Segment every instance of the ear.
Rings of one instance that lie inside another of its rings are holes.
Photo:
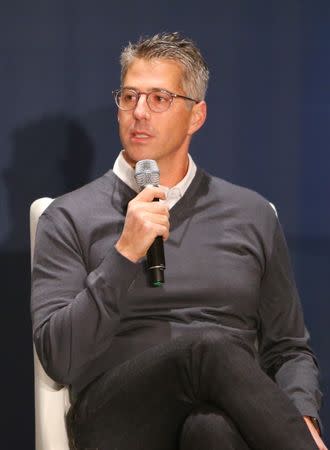
[[[207,116],[207,106],[205,101],[201,101],[193,106],[191,114],[190,124],[188,132],[189,135],[192,135],[201,128],[205,121]]]

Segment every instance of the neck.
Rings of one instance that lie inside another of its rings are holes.
[[[170,188],[174,186],[180,182],[184,178],[187,173],[189,164],[188,155],[185,156],[187,157],[183,160],[172,162],[172,165],[165,164],[161,161],[157,161],[160,172],[160,184]]]

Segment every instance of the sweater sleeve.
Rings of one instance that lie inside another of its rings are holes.
[[[264,369],[288,395],[302,415],[312,416],[317,418],[321,403],[321,394],[318,381],[318,369],[316,360],[309,343],[309,334],[305,326],[302,308],[295,284],[286,241],[280,224],[277,220],[265,272],[261,284],[259,346],[261,364]]]
[[[47,374],[61,384],[72,384],[88,364],[102,353],[108,346],[119,324],[123,299],[136,276],[139,265],[131,262],[116,251],[112,244],[105,254],[104,258],[94,270],[88,273],[74,225],[68,220],[54,220],[45,213],[40,218],[38,223],[32,277],[31,311],[32,315],[34,343],[40,360]]]

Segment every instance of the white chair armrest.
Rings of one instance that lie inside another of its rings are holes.
[[[40,362],[34,346],[33,345],[34,359],[35,404],[35,436],[36,450],[69,450],[68,441],[65,424],[65,415],[70,405],[68,392],[67,388],[57,383],[46,374]],[[35,243],[35,237],[38,220],[43,211],[49,206],[53,199],[45,197],[35,200],[30,207],[30,232],[31,254],[31,269],[33,265],[33,258]]]

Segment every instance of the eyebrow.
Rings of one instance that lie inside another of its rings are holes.
[[[171,92],[171,91],[165,88],[158,87],[154,87],[150,89],[145,92],[162,91]],[[129,89],[133,90],[137,92],[140,92],[140,90],[135,87],[131,86],[122,86],[122,90],[123,88],[128,89]]]

